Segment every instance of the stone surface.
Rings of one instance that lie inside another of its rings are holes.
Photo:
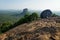
[[[41,14],[40,17],[42,18],[46,18],[51,17],[52,13],[51,10],[47,9],[48,10],[44,10]]]

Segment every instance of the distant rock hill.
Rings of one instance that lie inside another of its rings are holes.
[[[24,15],[28,13],[28,9],[26,8],[24,9],[22,9],[24,10],[20,12],[17,14],[11,16],[22,17],[24,16]]]
[[[28,13],[28,9],[26,7],[24,10],[23,8],[23,12],[19,15],[22,16],[23,16]]]
[[[0,40],[60,40],[60,17],[54,17],[52,18],[45,19],[41,19],[31,22],[32,23],[27,23],[20,25],[19,25],[16,27],[0,35]]]

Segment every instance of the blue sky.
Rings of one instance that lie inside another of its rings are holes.
[[[60,11],[60,0],[0,0],[0,9],[24,9],[25,8],[37,10],[41,10],[50,9],[56,11]]]

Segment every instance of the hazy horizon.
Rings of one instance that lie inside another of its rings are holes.
[[[18,10],[26,8],[34,10],[42,10],[49,9],[53,11],[60,11],[60,7],[59,3],[60,5],[60,0],[0,0],[0,10],[10,10],[8,9]]]

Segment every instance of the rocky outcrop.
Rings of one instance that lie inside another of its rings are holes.
[[[46,18],[51,17],[52,13],[52,11],[48,9],[46,10],[45,10],[41,13],[40,17],[42,18]]]
[[[26,7],[24,10],[23,8],[23,12],[19,15],[22,16],[23,16],[28,13],[28,9]]]
[[[10,30],[6,32],[1,35],[0,36],[0,40],[60,40],[60,23],[55,21],[55,19],[54,21],[55,17],[53,20],[53,18],[51,19],[41,19],[36,21],[30,22],[32,23],[27,23],[17,26],[17,27]],[[58,18],[56,18],[56,19],[57,19]],[[60,20],[59,19],[59,21],[60,21]]]

